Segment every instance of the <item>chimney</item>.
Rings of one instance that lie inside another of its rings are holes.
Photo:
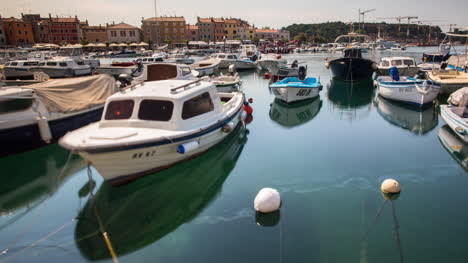
[[[51,20],[52,19],[51,14],[50,12],[49,14],[49,19]]]

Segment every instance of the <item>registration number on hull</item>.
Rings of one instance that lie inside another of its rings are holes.
[[[301,89],[297,92],[296,96],[306,96],[310,95],[311,91],[311,89]]]

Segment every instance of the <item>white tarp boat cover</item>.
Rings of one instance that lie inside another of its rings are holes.
[[[467,106],[468,104],[468,87],[464,87],[452,93],[447,101],[449,104],[457,106]]]
[[[50,112],[57,112],[66,113],[75,112],[98,106],[104,104],[107,98],[116,92],[117,88],[116,89],[115,79],[111,76],[102,74],[93,76],[63,79],[54,79],[36,84],[25,86],[23,88],[33,89],[38,97],[40,97]]]

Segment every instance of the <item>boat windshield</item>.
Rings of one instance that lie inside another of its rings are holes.
[[[360,58],[362,57],[361,50],[357,48],[350,48],[352,49],[348,49],[344,51],[344,57],[356,58]]]
[[[111,101],[107,106],[105,116],[105,120],[116,120],[129,119],[131,116],[133,112],[134,105],[134,101],[132,100],[120,100],[116,101]]]
[[[409,66],[414,66],[415,64],[413,60],[405,60],[403,61],[404,65]]]
[[[138,118],[142,120],[159,121],[169,121],[172,117],[173,110],[174,106],[173,102],[169,101],[159,100],[151,100],[147,99],[142,101],[141,101],[139,110],[138,114]]]

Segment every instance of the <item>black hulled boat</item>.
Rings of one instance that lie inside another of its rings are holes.
[[[346,81],[359,81],[369,79],[371,79],[374,72],[378,68],[375,62],[369,59],[362,58],[361,50],[358,48],[350,48],[344,50],[344,57],[332,60],[327,63],[327,65],[331,70],[333,78]]]

